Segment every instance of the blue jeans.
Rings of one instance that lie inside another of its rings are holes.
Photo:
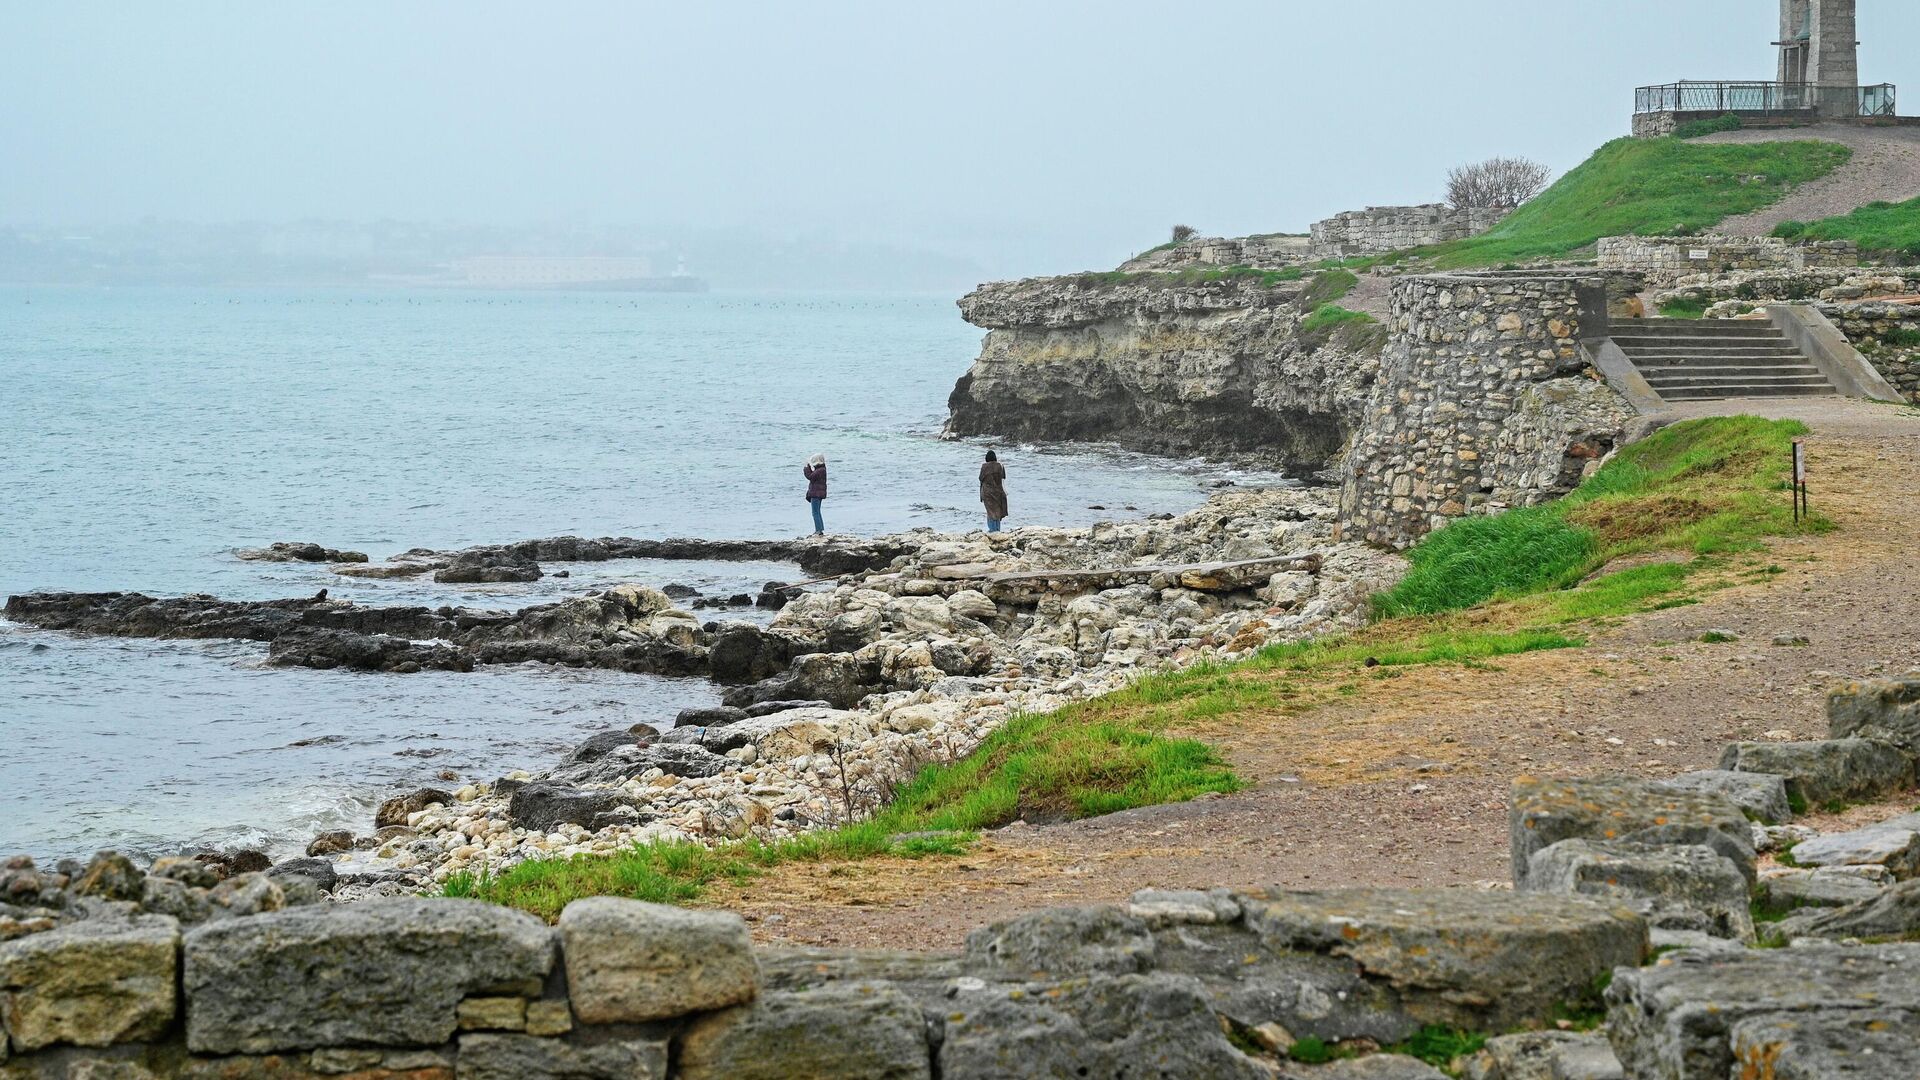
[[[999,532],[1001,528],[1001,519],[989,517],[987,520],[987,532],[992,533]]]
[[[810,498],[806,500],[810,504],[815,534],[824,534],[824,527],[821,508],[823,500],[819,498]]]

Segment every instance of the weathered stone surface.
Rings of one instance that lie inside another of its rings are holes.
[[[1816,806],[1835,801],[1848,802],[1875,800],[1911,786],[1914,774],[1914,758],[1896,746],[1870,739],[1848,738],[1832,740],[1780,743],[1741,742],[1728,746],[1719,763],[1721,769],[1775,774],[1785,778],[1789,792]]]
[[[1489,1040],[1483,1050],[1467,1059],[1462,1074],[1464,1080],[1621,1080],[1623,1072],[1604,1033],[1549,1030],[1501,1036]]]
[[[1747,1018],[1734,1025],[1731,1040],[1739,1078],[1754,1077],[1763,1080],[1889,1080],[1920,1076],[1920,1012],[1868,1010],[1809,1026],[1798,1014]]]
[[[282,882],[304,881],[323,893],[332,891],[338,883],[338,874],[331,862],[323,858],[295,858],[285,860],[270,867],[264,874],[267,878]],[[274,910],[270,906],[262,910]]]
[[[1557,1008],[1585,998],[1598,977],[1618,966],[1639,964],[1648,951],[1647,924],[1629,909],[1578,897],[1528,893],[1503,894],[1447,890],[1354,889],[1319,892],[1272,892],[1242,900],[1247,924],[1269,948],[1309,950],[1346,958],[1359,965],[1370,979],[1393,987],[1407,1012],[1421,1020],[1482,1030],[1544,1022]]]
[[[1805,870],[1791,870],[1770,874],[1762,879],[1758,900],[1764,910],[1776,914],[1789,913],[1802,908],[1828,908],[1845,907],[1877,897],[1881,891],[1881,886],[1856,875]]]
[[[1793,816],[1788,797],[1784,778],[1767,773],[1743,772],[1715,769],[1684,774],[1657,782],[1657,786],[1674,790],[1716,793],[1728,798],[1754,821],[1776,825],[1791,821]]]
[[[489,1030],[498,1031],[520,1031],[525,1029],[527,1017],[527,999],[520,997],[473,997],[460,1002],[456,1011],[457,1024],[461,1031]]]
[[[1880,892],[1874,897],[1843,908],[1812,911],[1794,915],[1768,928],[1767,937],[1772,940],[1791,941],[1804,938],[1845,939],[1881,939],[1920,940],[1920,879],[1901,883]]]
[[[1735,1058],[1734,1029],[1747,1020],[1790,1018],[1804,1037],[1844,1029],[1871,1014],[1885,1014],[1901,1021],[1894,1031],[1920,1031],[1920,980],[1912,975],[1920,961],[1920,945],[1883,945],[1851,948],[1804,948],[1713,954],[1691,951],[1667,955],[1650,967],[1618,970],[1607,992],[1610,1040],[1628,1075],[1636,1080],[1689,1080],[1741,1076],[1735,1066],[1752,1064]]]
[[[668,1041],[664,1038],[622,1037],[567,1041],[517,1034],[478,1033],[461,1035],[455,1075],[458,1080],[665,1080],[668,1074]]]
[[[534,781],[513,792],[507,813],[513,824],[525,829],[550,832],[563,823],[590,827],[601,817],[633,802],[632,798],[620,791],[603,789],[585,790],[549,781]]]
[[[1529,863],[1527,891],[1584,895],[1624,904],[1641,913],[1655,928],[1693,930],[1735,940],[1749,940],[1753,937],[1748,880],[1736,863],[1710,848],[1694,845],[1651,845],[1574,839],[1559,842],[1535,853]]]
[[[406,795],[389,799],[383,802],[376,812],[374,821],[376,828],[406,826],[410,815],[425,810],[435,804],[450,806],[456,802],[453,794],[442,789],[430,788],[420,788]]]
[[[319,544],[310,542],[274,542],[264,548],[240,549],[234,552],[236,558],[247,561],[294,562],[366,563],[369,557],[364,553],[353,551],[327,548]]]
[[[572,1029],[573,1023],[570,1004],[563,1000],[528,1001],[525,1008],[525,1030],[529,1035],[550,1036],[565,1034]]]
[[[1875,679],[1850,683],[1831,691],[1826,704],[1832,738],[1867,737],[1890,742],[1913,754],[1920,755],[1920,678],[1909,677],[1897,679]]]
[[[702,1019],[687,1031],[681,1044],[678,1075],[685,1080],[915,1080],[932,1076],[926,1022],[919,1006],[898,989],[882,984],[850,983],[797,993],[767,993],[748,1005],[727,1009]]]
[[[491,583],[536,581],[542,577],[542,570],[535,560],[525,555],[503,548],[479,548],[462,552],[452,557],[444,568],[434,571],[434,581],[441,583]]]
[[[1733,860],[1751,879],[1754,856],[1752,832],[1739,808],[1722,794],[1665,789],[1647,781],[1621,777],[1600,777],[1571,780],[1542,780],[1524,776],[1515,782],[1510,803],[1510,840],[1515,887],[1525,888],[1532,854],[1555,843],[1574,838],[1658,844],[1696,844],[1707,846]]]
[[[1282,1067],[1279,1080],[1447,1080],[1447,1074],[1415,1058],[1389,1053],[1377,1053],[1357,1058],[1341,1060],[1318,1066],[1295,1065]]]
[[[94,918],[0,943],[0,1032],[8,1035],[14,1052],[26,1052],[62,1043],[93,1047],[157,1038],[171,1024],[175,1011],[179,925],[171,917],[148,915],[126,919]]]
[[[1145,922],[1112,906],[1049,908],[973,931],[967,938],[967,955],[976,965],[1008,977],[1040,980],[1082,974],[1124,974],[1145,972],[1153,966],[1156,943]]]
[[[144,890],[144,875],[124,856],[114,851],[101,851],[96,854],[77,881],[73,882],[73,891],[79,895],[111,900],[136,901],[142,897]]]
[[[1920,813],[1912,813],[1847,832],[1825,834],[1801,842],[1792,849],[1793,862],[1798,865],[1812,867],[1858,866],[1871,865],[1884,866],[1893,877],[1903,880],[1920,874]]]
[[[565,953],[568,989],[574,1012],[582,1022],[596,1024],[634,1022],[669,1018],[750,1001],[757,993],[758,973],[745,923],[733,913],[696,911],[611,897],[595,897],[574,901],[562,911],[558,926]]]
[[[939,1051],[939,1072],[943,1080],[1049,1080],[1062,1077],[1204,1077],[1234,1080],[1268,1076],[1267,1068],[1238,1051],[1227,1039],[1201,988],[1191,979],[1166,975],[1126,975],[1108,979],[1059,983],[957,985],[945,1009],[945,1036]]]
[[[396,1046],[441,1044],[456,1031],[458,1003],[468,996],[509,993],[534,996],[554,963],[552,933],[538,918],[479,901],[400,899],[298,909],[211,924],[189,933],[184,946],[188,1046],[198,1053],[258,1053],[351,1043]]]

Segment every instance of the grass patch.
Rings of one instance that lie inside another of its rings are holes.
[[[1718,117],[1691,121],[1676,126],[1672,137],[1683,140],[1690,140],[1717,133],[1739,130],[1744,127],[1744,120],[1735,113],[1725,113]]]
[[[1358,276],[1351,270],[1336,267],[1317,274],[1302,297],[1301,306],[1306,309],[1316,309],[1342,299],[1358,285]]]
[[[1400,1043],[1382,1047],[1383,1052],[1409,1056],[1441,1069],[1448,1068],[1457,1058],[1477,1053],[1485,1047],[1489,1037],[1486,1033],[1465,1031],[1440,1025],[1429,1024],[1423,1027],[1408,1039]]]
[[[1794,187],[1828,174],[1849,159],[1852,151],[1837,144],[1803,140],[1748,144],[1705,144],[1676,139],[1622,139],[1605,144],[1583,163],[1483,235],[1415,251],[1442,267],[1490,266],[1569,254],[1611,235],[1686,235],[1703,231],[1726,218],[1770,206]]]
[[[1899,203],[1877,202],[1867,204],[1846,215],[1809,222],[1784,222],[1775,228],[1773,235],[1790,239],[1819,240],[1852,240],[1864,251],[1894,253],[1908,260],[1920,260],[1920,197]]]
[[[1793,438],[1807,431],[1799,422],[1733,416],[1676,423],[1625,449],[1566,497],[1554,503],[1487,516],[1462,518],[1428,535],[1408,552],[1411,570],[1399,584],[1376,597],[1375,608],[1383,617],[1426,615],[1459,610],[1494,599],[1567,590],[1613,560],[1634,554],[1674,550],[1707,556],[1752,548],[1761,537],[1791,533],[1795,527],[1782,476]],[[1684,563],[1658,563],[1604,576],[1558,601],[1570,615],[1597,616],[1632,611],[1677,589],[1689,570]],[[1807,527],[1821,531],[1832,526],[1817,517]]]
[[[1659,304],[1659,313],[1662,317],[1697,320],[1705,316],[1706,306],[1702,301],[1687,299],[1676,299]]]
[[[1326,303],[1318,306],[1301,322],[1300,330],[1303,336],[1328,335],[1345,324],[1368,324],[1376,321],[1370,314],[1347,309],[1332,303]]]

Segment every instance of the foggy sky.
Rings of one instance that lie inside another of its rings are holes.
[[[569,222],[827,233],[966,255],[997,271],[1033,273],[1109,265],[1158,241],[1176,220],[1215,235],[1294,230],[1340,209],[1438,199],[1448,166],[1498,153],[1531,155],[1562,171],[1627,129],[1633,86],[1678,78],[1772,78],[1776,0],[1218,0],[1189,4],[1127,0],[886,0],[579,3],[59,3],[10,4],[0,16],[0,224],[85,224],[153,217],[199,221],[387,218],[508,223]],[[1897,82],[1920,107],[1920,7],[1909,0],[1861,0],[1862,80]]]

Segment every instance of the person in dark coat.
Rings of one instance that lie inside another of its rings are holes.
[[[827,467],[824,455],[816,454],[803,466],[803,474],[808,482],[805,498],[810,505],[815,535],[824,535],[824,527],[821,505],[827,495]]]
[[[1002,521],[1008,516],[1008,499],[1004,484],[1006,473],[1005,466],[998,462],[996,452],[988,450],[979,472],[979,487],[980,499],[984,506],[987,519],[987,531],[991,533],[1000,531]]]

